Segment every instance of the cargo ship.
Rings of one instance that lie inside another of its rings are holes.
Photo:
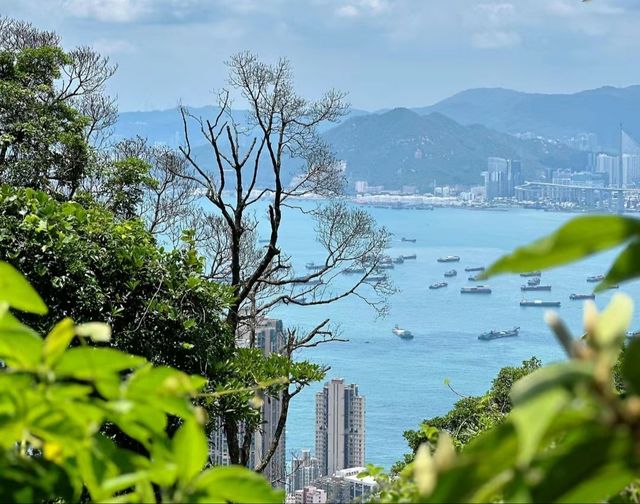
[[[343,275],[344,274],[361,274],[365,273],[365,268],[357,267],[349,267],[342,270]]]
[[[591,299],[591,300],[595,299],[595,294],[591,293],[592,294],[581,294],[572,293],[569,297],[570,300],[582,300]]]
[[[481,266],[477,267],[467,267],[465,268],[465,272],[480,272],[485,270],[485,268],[484,266]]]
[[[437,258],[437,262],[445,263],[448,262],[458,262],[460,261],[460,257],[459,256],[455,256],[449,255],[451,256],[445,256]]]
[[[531,300],[530,300],[523,300],[519,303],[521,307],[560,307],[561,303],[558,301]]]
[[[479,286],[468,287],[464,287],[459,290],[463,294],[491,294],[492,290],[487,286],[481,285],[477,285]]]
[[[415,260],[417,258],[416,254],[412,254],[410,255],[404,255],[401,257],[405,260]]]
[[[537,277],[541,276],[541,271],[537,270],[538,271],[534,271],[522,273],[519,275],[522,277]]]
[[[518,336],[520,328],[519,327],[515,327],[510,330],[496,331],[492,330],[488,332],[482,334],[478,336],[478,339],[486,341],[495,339]]]
[[[404,242],[416,243],[416,239],[414,238],[408,238],[402,237],[401,241]]]
[[[522,285],[521,287],[521,291],[551,291],[551,285]]]

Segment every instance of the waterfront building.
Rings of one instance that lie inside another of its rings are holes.
[[[604,173],[606,176],[608,185],[616,187],[619,183],[618,166],[619,168],[619,156],[614,156],[603,153],[599,153],[596,157],[596,164],[595,171],[598,173]]]
[[[623,186],[627,187],[636,186],[640,181],[640,155],[634,154],[622,154],[622,166]]]
[[[356,384],[345,385],[344,379],[334,379],[324,385],[323,391],[316,394],[316,455],[319,460],[322,475],[331,475],[340,470],[345,468],[364,465],[365,455],[365,398],[358,394],[358,388]]]
[[[368,192],[368,185],[367,181],[359,180],[355,182],[355,192],[359,194],[364,194]]]
[[[523,182],[521,161],[501,158],[497,157],[489,157],[487,163],[487,171],[483,173],[485,181],[485,196],[487,200],[503,197],[512,197],[515,193],[515,188]]]
[[[249,456],[249,468],[256,468],[262,461],[274,441],[276,428],[282,409],[280,398],[265,394],[263,403],[261,407],[261,427],[254,433]],[[282,321],[274,319],[263,319],[253,328],[245,328],[236,339],[237,347],[249,347],[253,338],[255,342],[255,347],[261,350],[266,355],[280,352],[285,344],[285,339]],[[281,435],[275,453],[263,472],[264,477],[276,487],[284,488],[286,481],[286,453],[285,436]],[[229,465],[230,461],[226,439],[223,428],[222,419],[218,418],[216,422],[216,427],[210,438],[210,458],[212,463],[216,465]],[[245,431],[242,423],[239,427],[239,437],[243,436]]]
[[[300,490],[307,486],[311,485],[322,476],[321,467],[319,459],[311,455],[310,449],[302,449],[300,454],[292,457],[288,488],[290,493]]]

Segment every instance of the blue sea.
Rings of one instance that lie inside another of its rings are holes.
[[[398,291],[390,300],[390,314],[380,319],[367,304],[354,297],[326,306],[306,308],[285,306],[271,313],[290,327],[310,328],[325,318],[340,326],[340,335],[350,341],[325,344],[301,352],[298,357],[331,366],[326,378],[344,378],[347,382],[358,384],[360,393],[366,397],[366,462],[388,467],[408,452],[402,431],[416,428],[423,419],[445,413],[458,398],[445,384],[446,378],[457,392],[466,395],[484,393],[500,368],[536,356],[546,363],[563,359],[564,355],[543,321],[544,309],[519,307],[522,297],[562,301],[558,312],[575,334],[580,334],[582,322],[582,301],[568,301],[571,292],[589,292],[593,285],[586,282],[586,276],[605,273],[615,255],[615,251],[592,257],[579,263],[543,272],[542,284],[552,284],[552,291],[521,293],[519,287],[526,280],[516,275],[499,276],[486,282],[494,291],[491,295],[460,295],[460,287],[470,285],[463,267],[486,265],[517,247],[553,231],[574,215],[530,210],[489,211],[446,208],[432,210],[401,210],[372,208],[370,212],[394,234],[390,256],[417,254],[417,259],[395,267],[390,273]],[[311,218],[291,211],[286,217],[282,234],[283,249],[294,258],[294,265],[302,271],[306,262],[323,260],[322,249],[316,241]],[[314,446],[314,395],[323,384],[314,384],[293,399],[286,431],[287,453]],[[521,327],[520,337],[486,342],[476,339],[480,333],[493,329],[509,329],[515,326]],[[453,268],[458,269],[458,277],[447,280],[450,286],[439,290],[428,290],[429,284],[443,279],[443,272]],[[411,340],[401,340],[390,331],[395,324],[411,330],[415,337]],[[619,289],[640,300],[640,284],[630,282]],[[459,255],[460,263],[437,263],[436,258],[445,255]],[[617,290],[597,296],[596,304],[602,309]],[[416,238],[416,243],[401,242],[401,237]],[[640,327],[640,316],[635,315],[634,328]]]

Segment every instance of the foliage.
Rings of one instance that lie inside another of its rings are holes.
[[[79,111],[63,100],[59,99],[55,83],[61,76],[61,68],[70,62],[70,57],[57,47],[27,48],[16,52],[0,51],[0,180],[5,183],[67,193],[75,192],[88,162],[88,147],[83,133],[88,121]]]
[[[167,252],[157,246],[153,238],[138,220],[117,221],[111,213],[98,206],[86,209],[73,202],[59,202],[41,192],[0,186],[0,258],[9,262],[22,271],[41,294],[54,313],[62,313],[78,321],[105,320],[114,328],[113,347],[144,357],[157,364],[174,366],[185,372],[211,376],[213,364],[228,357],[229,338],[221,320],[228,296],[224,289],[202,277],[203,261],[187,243],[183,248]],[[48,330],[56,320],[51,316],[30,320],[41,333]]]
[[[547,314],[547,322],[570,358],[566,361],[543,367],[518,380],[509,393],[513,408],[503,421],[474,438],[457,454],[451,435],[445,431],[425,430],[424,437],[429,441],[419,446],[414,460],[395,477],[386,475],[375,467],[368,470],[381,481],[382,489],[377,499],[383,502],[603,502],[638,502],[636,482],[639,475],[640,455],[637,449],[640,438],[640,339],[633,337],[622,353],[623,345],[633,309],[633,303],[626,295],[618,294],[601,314],[592,302],[585,303],[584,334],[575,339],[554,312]],[[637,277],[639,220],[613,216],[577,217],[552,234],[501,259],[488,270],[488,275],[504,272],[519,272],[564,264],[595,252],[627,243],[627,247],[616,260],[601,286]]]
[[[189,375],[168,367],[153,367],[147,360],[111,348],[88,346],[86,342],[102,343],[110,337],[110,326],[94,322],[77,325],[68,317],[57,323],[43,340],[36,331],[20,323],[11,312],[10,307],[42,315],[47,311],[44,302],[15,268],[0,261],[0,359],[4,364],[0,372],[0,499],[5,502],[67,501],[76,503],[82,496],[93,501],[140,502],[281,502],[283,496],[259,476],[242,467],[223,467],[203,471],[208,457],[208,443],[202,427],[203,412],[191,404],[206,380],[202,377]],[[144,448],[141,453],[120,448],[100,432],[107,422]],[[167,423],[173,415],[181,418],[181,425],[171,439],[166,432]],[[69,349],[69,344],[76,339],[82,344]]]

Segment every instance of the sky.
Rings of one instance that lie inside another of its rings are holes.
[[[347,92],[352,107],[369,110],[402,106],[416,107],[429,105],[463,90],[478,87],[502,87],[531,92],[566,93],[607,85],[620,86],[640,84],[640,67],[633,55],[640,55],[640,0],[480,0],[0,0],[0,14],[27,20],[41,28],[58,31],[66,48],[89,44],[119,64],[118,72],[109,84],[109,92],[118,96],[120,111],[165,109],[181,103],[198,106],[214,103],[214,91],[226,84],[225,60],[237,51],[252,50],[267,62],[286,56],[294,67],[297,90],[306,97],[316,98],[331,87]]]

